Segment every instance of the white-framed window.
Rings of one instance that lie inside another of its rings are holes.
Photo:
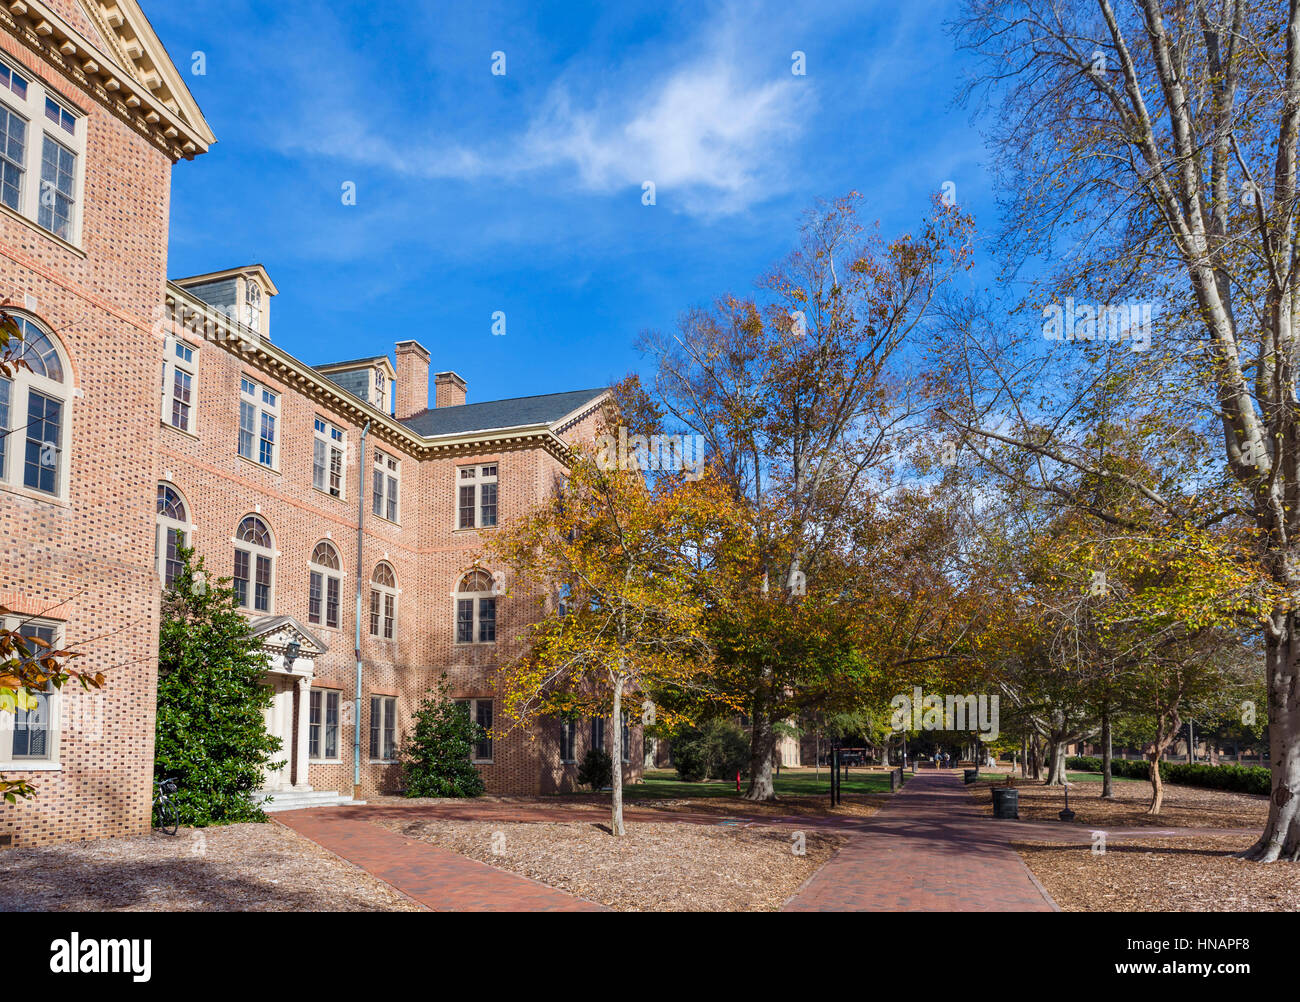
[[[12,378],[0,377],[0,483],[59,498],[67,497],[70,387],[66,365],[55,337],[26,316],[11,314],[24,338],[20,346],[22,365],[17,366]]]
[[[309,566],[309,603],[308,618],[310,623],[336,629],[340,627],[340,611],[342,587],[341,560],[335,547],[329,541],[320,541],[314,549]]]
[[[244,325],[254,332],[262,333],[263,296],[261,287],[255,282],[250,279],[245,279],[245,288]]]
[[[463,709],[483,730],[473,747],[471,760],[476,763],[491,763],[493,759],[493,740],[491,734],[493,722],[493,701],[489,699],[455,699],[455,704]]]
[[[597,749],[606,750],[606,719],[603,717],[593,717],[591,720],[591,747]]]
[[[61,705],[61,694],[50,682],[43,692],[33,694],[38,704],[32,709],[0,714],[0,769],[20,771],[26,767],[47,768],[58,763],[59,716]],[[0,621],[5,628],[18,633],[26,650],[18,653],[23,657],[40,658],[59,648],[62,642],[62,624],[51,621],[10,617]]]
[[[174,428],[196,435],[196,398],[198,369],[195,346],[178,338],[167,337],[163,370],[163,421]]]
[[[188,508],[180,492],[171,484],[159,483],[157,496],[156,567],[160,578],[165,587],[170,588],[181,573],[182,565],[179,555],[179,549],[188,546],[191,528],[188,517]]]
[[[275,553],[273,537],[265,522],[257,515],[249,515],[242,520],[235,535],[235,553],[233,583],[238,607],[245,610],[270,614],[273,606]]]
[[[278,426],[280,397],[278,393],[263,386],[243,375],[241,381],[238,453],[242,457],[271,469],[278,469]]]
[[[456,644],[487,644],[496,642],[497,622],[496,593],[495,583],[491,575],[485,570],[477,569],[466,574],[459,583],[456,596]]]
[[[376,565],[371,581],[370,598],[370,635],[387,640],[395,639],[396,605],[398,592],[395,574],[391,565],[386,562],[381,562]]]
[[[465,529],[495,527],[498,523],[498,465],[492,464],[458,468],[458,529]]]
[[[309,697],[309,759],[320,761],[337,761],[339,757],[340,711],[340,693],[335,690],[311,689]]]
[[[81,224],[79,204],[83,180],[87,125],[85,115],[33,74],[0,60],[0,203],[68,243],[79,243]]]
[[[313,459],[313,487],[341,500],[345,496],[345,484],[344,465],[346,438],[344,430],[317,415],[314,419]]]
[[[396,760],[396,698],[384,696],[372,696],[370,700],[370,738],[369,757],[371,761],[389,762]]]
[[[399,522],[400,460],[376,448],[373,469],[372,509],[374,514],[394,523]]]
[[[627,711],[621,712],[621,758],[624,763],[630,762],[630,734],[629,717]]]
[[[577,720],[572,714],[565,714],[559,719],[560,739],[560,760],[564,763],[573,763],[577,761],[576,747],[577,727]]]

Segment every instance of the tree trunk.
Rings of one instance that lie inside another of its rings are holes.
[[[1110,708],[1107,704],[1103,707],[1102,724],[1102,788],[1101,799],[1113,799],[1112,756],[1112,738]]]
[[[1159,740],[1157,741],[1155,749],[1149,757],[1149,777],[1153,791],[1153,800],[1147,812],[1150,815],[1159,815],[1162,806],[1163,796],[1163,781],[1159,768],[1163,755]]]
[[[1027,774],[1029,753],[1029,744],[1027,735],[1022,736],[1020,768],[1021,778],[1026,778]]]
[[[767,707],[755,704],[752,726],[749,786],[742,799],[750,801],[767,801],[776,799],[773,782],[772,765],[776,737],[770,712]]]
[[[1049,743],[1049,764],[1048,775],[1045,785],[1064,785],[1066,780],[1065,762],[1066,758],[1064,742],[1054,740]]]
[[[1268,697],[1269,701],[1268,725],[1272,791],[1268,821],[1260,839],[1244,854],[1246,858],[1262,862],[1272,862],[1282,859],[1300,863],[1300,674],[1297,663],[1297,623],[1295,611],[1274,611],[1265,635]]]
[[[623,814],[622,763],[622,697],[624,682],[621,672],[614,678],[612,712],[612,799],[611,834],[619,838],[625,834]]]

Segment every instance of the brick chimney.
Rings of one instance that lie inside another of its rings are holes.
[[[395,417],[401,421],[427,409],[429,405],[429,381],[430,353],[417,341],[410,340],[397,343],[395,347],[396,365],[396,392]]]
[[[465,405],[467,397],[467,385],[464,379],[454,372],[449,371],[436,374],[435,379],[435,408],[451,407]]]

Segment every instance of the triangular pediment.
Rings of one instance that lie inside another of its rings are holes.
[[[187,86],[182,72],[176,67],[135,0],[14,0],[0,6],[0,26],[59,70],[93,98],[144,135],[175,161],[205,153],[216,140]]]
[[[77,0],[107,46],[110,56],[138,83],[145,87],[158,101],[188,124],[206,134],[208,143],[216,141],[207,124],[180,71],[176,66],[136,0]]]
[[[290,642],[296,640],[300,646],[299,657],[306,659],[315,659],[328,651],[328,645],[292,616],[268,616],[249,621],[254,636],[259,638],[268,652],[278,654],[283,652]]]

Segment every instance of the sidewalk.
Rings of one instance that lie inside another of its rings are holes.
[[[1014,832],[978,810],[963,784],[960,771],[919,772],[875,815],[864,823],[859,832],[785,906],[785,911],[1057,911],[1056,907],[1008,842]]]
[[[349,817],[335,808],[282,812],[273,819],[357,866],[434,911],[590,911],[607,909],[537,882],[417,840],[410,839],[355,817]]]

